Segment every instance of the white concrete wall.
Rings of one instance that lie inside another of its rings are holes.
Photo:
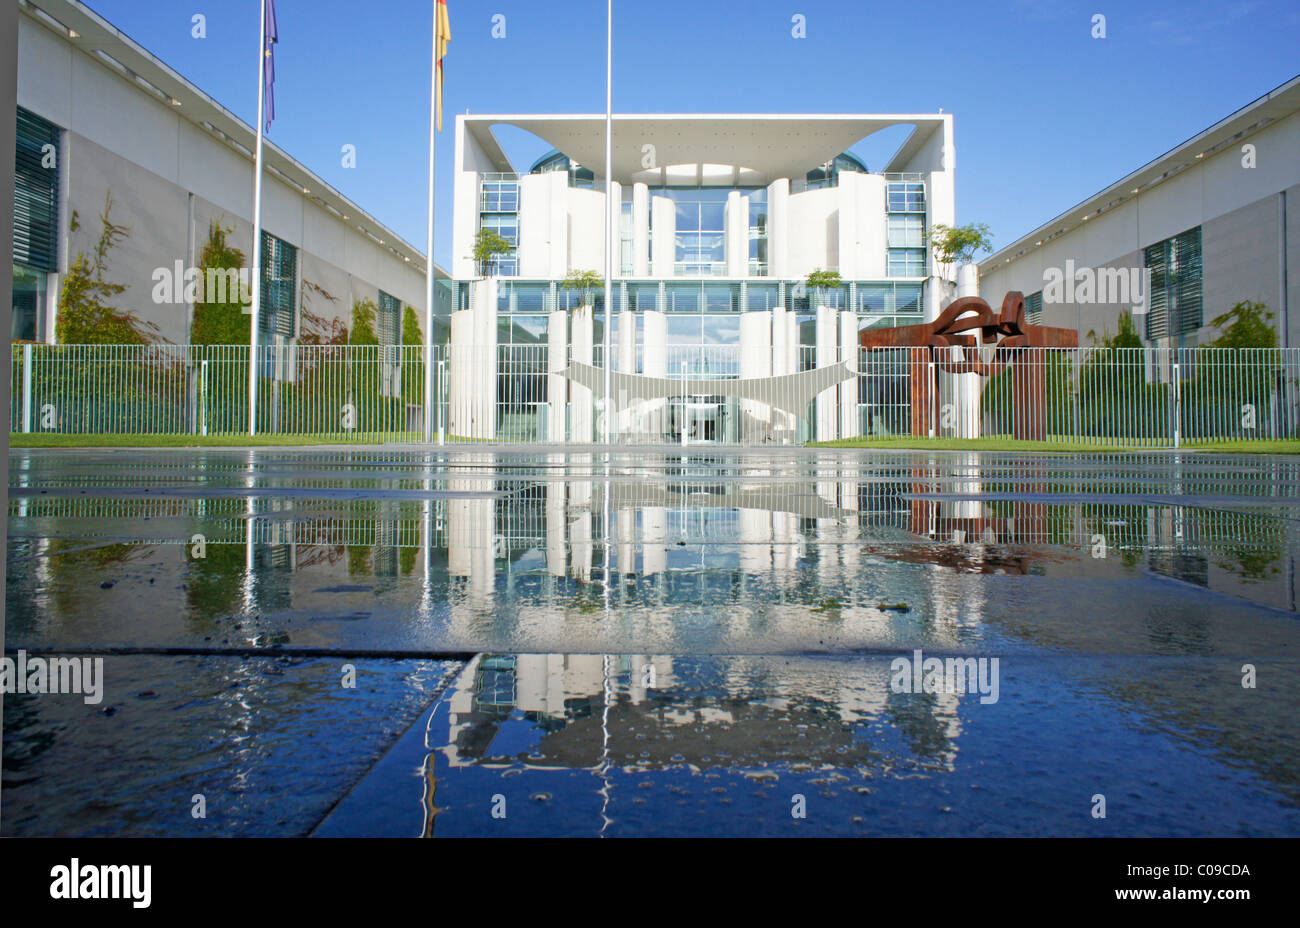
[[[188,341],[189,306],[153,303],[154,270],[173,267],[176,259],[191,267],[207,238],[209,223],[215,220],[235,229],[229,240],[252,263],[253,161],[190,121],[202,113],[186,113],[159,100],[26,16],[19,16],[18,104],[64,129],[61,151],[65,183],[60,214],[60,270],[65,272],[71,259],[92,249],[102,227],[98,218],[110,191],[113,199],[112,221],[130,227],[129,235],[110,255],[110,279],[128,287],[114,304],[158,326],[158,337],[175,342]],[[425,278],[410,265],[316,203],[312,198],[267,172],[263,184],[263,227],[298,248],[300,277],[318,284],[337,297],[336,303],[313,296],[310,311],[349,322],[353,292],[376,299],[380,287],[423,313]],[[73,210],[79,215],[80,229],[73,234],[68,226]]]
[[[1048,268],[1064,269],[1068,259],[1078,268],[1142,266],[1141,249],[1201,225],[1203,251],[1210,259],[1203,267],[1206,322],[1229,307],[1219,305],[1229,292],[1241,292],[1244,300],[1252,292],[1280,294],[1281,266],[1300,253],[1300,243],[1286,235],[1289,255],[1282,255],[1278,195],[1300,183],[1300,114],[1294,113],[1194,164],[1179,173],[1057,237],[1013,259],[981,264],[981,291],[992,304],[1010,289],[1029,294],[1042,290]],[[1127,304],[1110,303],[1063,307],[1057,317],[1077,316],[1080,331],[1115,329],[1117,316]],[[1244,233],[1254,237],[1255,263],[1230,258]],[[1256,168],[1243,168],[1241,144],[1256,145]],[[1202,340],[1214,333],[1205,327],[1195,336]],[[1216,256],[1224,256],[1216,271]],[[1077,324],[1065,320],[1054,324]]]
[[[839,188],[823,188],[790,195],[788,201],[788,226],[787,231],[788,255],[787,276],[791,278],[803,278],[816,269],[838,269],[838,254]],[[885,221],[882,213],[880,221]]]

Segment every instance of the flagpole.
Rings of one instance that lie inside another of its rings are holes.
[[[426,304],[424,334],[425,375],[424,408],[425,442],[433,442],[433,400],[434,396],[433,361],[433,351],[434,290],[435,284],[434,238],[435,169],[438,93],[438,5],[436,1],[433,6],[431,97],[430,108],[427,209],[427,239],[426,284],[425,288]]]
[[[611,380],[611,302],[613,266],[612,234],[615,205],[612,200],[612,0],[607,0],[607,60],[605,170],[606,180],[605,191],[606,203],[605,232],[604,328],[603,332],[604,376],[603,402],[604,416],[604,443],[610,444],[612,439]]]
[[[256,436],[258,369],[257,361],[261,286],[261,251],[260,247],[262,167],[264,124],[266,49],[266,0],[261,0],[261,14],[258,69],[259,81],[255,162],[254,203],[250,321],[249,383],[249,436]]]

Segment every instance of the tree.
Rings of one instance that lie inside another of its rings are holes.
[[[514,246],[494,229],[484,228],[476,234],[472,257],[481,273],[487,274],[489,268],[493,266],[498,255],[507,255],[513,252]]]
[[[351,332],[348,343],[354,345],[379,345],[379,339],[375,328],[376,324],[378,307],[376,303],[369,299],[355,300],[352,312],[352,323]]]
[[[413,306],[406,306],[403,311],[402,334],[402,344],[420,346],[424,345],[424,339],[417,312]]]
[[[249,345],[251,316],[247,309],[249,303],[242,299],[241,286],[214,286],[215,292],[208,292],[207,285],[210,275],[217,284],[216,274],[208,274],[209,269],[220,273],[229,282],[228,271],[234,269],[237,273],[244,269],[245,256],[240,250],[228,244],[227,237],[235,230],[216,221],[211,221],[208,237],[198,258],[199,294],[195,302],[190,339],[193,344],[232,345]]]
[[[80,253],[71,263],[60,293],[56,329],[59,341],[65,344],[120,344],[139,345],[148,344],[152,339],[147,330],[158,331],[157,325],[141,320],[133,313],[112,308],[106,301],[124,292],[127,286],[106,280],[109,252],[122,240],[128,237],[130,228],[113,223],[110,217],[112,200],[110,190],[106,195],[105,209],[100,216],[102,230],[91,257]],[[79,225],[75,211],[71,220],[71,228],[75,231]]]
[[[592,291],[604,287],[604,281],[601,275],[593,270],[576,270],[569,273],[563,280],[561,285],[563,289],[582,291],[583,306],[592,306]]]
[[[1228,311],[1212,319],[1210,324],[1221,332],[1218,337],[1206,343],[1205,347],[1220,348],[1276,348],[1278,343],[1277,332],[1272,324],[1275,314],[1266,310],[1266,304],[1245,300],[1237,303]]]
[[[1113,337],[1105,327],[1100,340],[1093,329],[1086,333],[1094,345],[1105,349],[1126,348],[1142,348],[1142,341],[1131,314],[1126,310],[1121,312],[1118,318],[1118,332]]]
[[[961,226],[950,226],[940,223],[933,225],[929,235],[929,241],[935,253],[936,260],[943,264],[957,263],[962,264],[970,263],[977,252],[989,253],[992,249],[992,241],[987,224],[981,223],[972,223]]]
[[[817,269],[809,273],[806,282],[808,289],[816,291],[836,289],[843,285],[838,271]]]

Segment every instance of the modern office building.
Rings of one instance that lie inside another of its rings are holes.
[[[952,295],[951,268],[933,268],[925,237],[934,224],[954,222],[953,120],[951,115],[614,115],[611,189],[618,215],[610,319],[611,368],[627,376],[616,385],[611,430],[630,439],[728,441],[826,439],[859,434],[859,380],[806,381],[784,407],[759,400],[761,381],[854,362],[861,328],[907,324],[933,317]],[[454,434],[485,438],[589,441],[602,434],[603,394],[592,382],[564,374],[571,362],[604,368],[604,291],[567,288],[565,277],[588,270],[605,277],[605,118],[600,115],[459,115],[456,121],[453,278],[456,296],[450,323],[449,428]],[[899,124],[912,127],[903,144],[881,165],[866,165],[850,150],[871,134]],[[512,164],[495,130],[505,126],[532,133],[554,149],[530,165]],[[486,229],[499,234],[512,248],[479,263],[472,257],[477,236]],[[842,286],[810,292],[804,284],[813,270],[837,271]],[[748,382],[751,386],[719,386],[719,381]]]
[[[107,279],[126,288],[109,301],[117,310],[134,313],[152,341],[191,342],[192,303],[173,298],[182,287],[159,287],[160,281],[196,266],[213,224],[233,229],[226,242],[251,261],[255,130],[78,0],[19,0],[17,161],[14,230],[13,340],[65,342],[56,329],[59,288],[76,256],[92,252],[103,228],[99,218],[111,196],[110,220],[127,231],[109,254]],[[402,307],[411,306],[423,317],[426,256],[268,139],[264,155],[263,212],[262,342],[291,344],[338,338],[339,325],[350,326],[353,303],[366,299],[378,307],[376,330],[382,342],[400,341]]]
[[[1211,321],[1242,300],[1263,303],[1275,316],[1279,346],[1300,346],[1300,77],[1296,77],[981,261],[981,291],[991,298],[1012,289],[1026,293],[1030,320],[1099,334],[1116,331],[1120,312],[1133,311],[1136,330],[1146,344],[1178,347],[1202,344],[1216,336]],[[1129,283],[1148,269],[1150,294],[1136,304]],[[1077,278],[1053,295],[1051,283],[1073,272]]]

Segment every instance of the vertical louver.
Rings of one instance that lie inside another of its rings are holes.
[[[297,248],[265,231],[262,235],[262,257],[261,302],[259,328],[261,332],[293,337],[295,330],[295,301]]]
[[[13,243],[13,263],[48,272],[57,270],[58,257],[59,143],[59,130],[57,126],[20,107],[17,111]]]
[[[1201,229],[1198,227],[1144,249],[1144,262],[1151,275],[1146,330],[1147,339],[1156,339],[1171,335],[1181,335],[1194,332],[1203,325],[1203,305]]]
[[[397,345],[401,343],[401,303],[397,298],[380,290],[379,294],[377,328],[377,335],[381,345]]]

